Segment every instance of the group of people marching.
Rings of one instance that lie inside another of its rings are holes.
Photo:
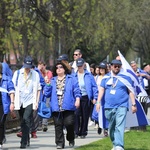
[[[9,111],[18,110],[21,120],[21,130],[18,136],[21,136],[20,148],[24,149],[30,146],[30,132],[33,137],[36,136],[36,128],[40,122],[44,126],[43,131],[47,131],[47,124],[48,120],[44,118],[36,119],[39,103],[43,99],[50,101],[50,108],[52,112],[51,118],[53,118],[55,130],[55,141],[57,149],[63,149],[65,146],[65,136],[63,131],[64,127],[67,131],[66,138],[70,147],[74,147],[75,143],[75,138],[85,138],[88,134],[88,128],[89,116],[100,126],[98,119],[98,113],[101,108],[105,115],[105,117],[109,123],[109,127],[104,127],[104,135],[107,136],[109,135],[113,145],[113,150],[124,150],[124,132],[127,112],[129,107],[129,96],[132,104],[132,111],[134,114],[137,110],[134,91],[131,78],[124,74],[121,61],[117,59],[113,60],[109,66],[106,62],[101,62],[96,68],[96,74],[91,72],[89,64],[82,58],[81,50],[75,50],[73,55],[74,61],[69,63],[67,54],[61,54],[53,68],[52,72],[46,70],[46,64],[40,61],[37,68],[33,67],[33,60],[29,55],[24,59],[24,63],[22,68],[14,72],[13,77],[10,69],[5,69],[10,67],[5,63],[1,63],[0,66],[1,93],[0,100],[0,150],[3,146],[3,141],[5,134],[5,123],[6,117]],[[138,77],[145,79],[150,80],[150,75],[149,77],[150,68],[147,73],[143,70],[142,74],[138,73]],[[100,127],[99,130],[103,130]]]

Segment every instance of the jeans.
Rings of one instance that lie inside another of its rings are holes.
[[[125,107],[119,107],[117,108],[109,109],[105,109],[105,115],[107,120],[108,118],[109,124],[109,128],[110,138],[112,142],[114,147],[118,146],[124,148],[124,132],[126,120],[127,108]]]

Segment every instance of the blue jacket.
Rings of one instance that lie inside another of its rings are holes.
[[[84,79],[86,90],[89,100],[93,100],[93,99],[97,100],[98,94],[98,88],[94,78],[92,74],[85,69],[84,72]],[[76,78],[77,76],[78,78],[77,73],[74,74]]]
[[[70,75],[66,75],[65,88],[64,93],[64,97],[62,107],[63,110],[70,110],[74,111],[76,109],[75,104],[75,98],[79,97],[79,98],[81,97],[81,93],[79,87],[77,78],[73,77],[75,76]],[[59,112],[58,100],[57,96],[56,85],[57,76],[51,79],[51,84],[50,86],[46,85],[44,88],[44,95],[47,97],[51,97],[50,100],[51,100],[51,104],[52,112],[57,111],[55,112]]]
[[[5,65],[1,64],[3,65],[3,69],[2,73],[3,71],[2,78],[0,86],[8,91],[9,92],[7,93],[5,92],[1,92],[2,94],[2,100],[3,106],[4,114],[8,114],[10,111],[10,107],[9,109],[10,105],[10,101],[11,103],[10,98],[10,97],[8,93],[9,93],[14,93],[15,87],[14,89],[14,85],[11,79],[11,76],[7,76],[5,71],[6,71]]]

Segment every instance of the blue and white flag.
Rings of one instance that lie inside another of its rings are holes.
[[[94,121],[98,121],[99,125],[99,127],[103,129],[107,129],[108,127],[108,121],[105,116],[104,112],[104,108],[101,104],[100,110],[98,113],[96,110],[96,105],[95,103],[92,114],[92,118]]]
[[[135,94],[137,96],[148,96],[146,92],[143,88],[142,85],[140,85],[138,78],[132,68],[121,53],[120,52],[118,49],[118,53],[120,57],[122,63],[122,67],[124,72],[123,73],[131,78],[134,84]]]
[[[141,104],[138,100],[136,100],[137,110],[137,112],[133,114],[131,108],[132,107],[131,100],[129,100],[129,111],[127,112],[126,121],[126,128],[134,127],[138,126],[142,126],[149,125],[149,120],[148,120],[146,115]]]
[[[103,129],[107,129],[109,124],[109,123],[105,116],[104,111],[104,106],[102,106],[101,105],[100,110],[98,113],[98,117],[99,127]]]
[[[126,127],[130,127],[139,126],[149,125],[149,122],[146,115],[140,102],[136,100],[137,108],[137,112],[134,114],[132,113],[131,108],[131,100],[129,100],[129,110],[127,114],[126,121]],[[134,87],[132,88],[134,88],[134,92],[135,96],[144,96],[148,97],[148,96],[146,92],[143,88],[139,83],[139,81],[136,75],[131,67],[124,57],[120,52],[119,50],[118,53],[120,57],[122,63],[122,67],[123,71],[122,73],[128,76],[132,79]]]

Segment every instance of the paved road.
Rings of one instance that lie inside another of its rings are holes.
[[[32,149],[31,150],[35,149],[36,150],[56,150],[55,139],[54,131],[54,127],[55,126],[51,125],[47,128],[49,128],[47,132],[38,131],[37,134],[38,138],[36,139],[31,138],[31,143],[29,148],[27,148],[28,150]],[[90,126],[92,127],[89,127],[89,132],[88,136],[84,139],[80,139],[80,138],[75,139],[75,146],[74,148],[90,143],[94,141],[96,141],[104,137],[102,136],[104,135],[98,135],[97,133],[97,129],[94,129],[94,126]],[[6,134],[7,141],[3,146],[4,148],[2,149],[7,150],[20,150],[20,137],[19,139],[16,135],[16,133]],[[69,150],[73,150],[73,148],[70,148],[68,142],[69,141],[65,141],[65,149]]]

